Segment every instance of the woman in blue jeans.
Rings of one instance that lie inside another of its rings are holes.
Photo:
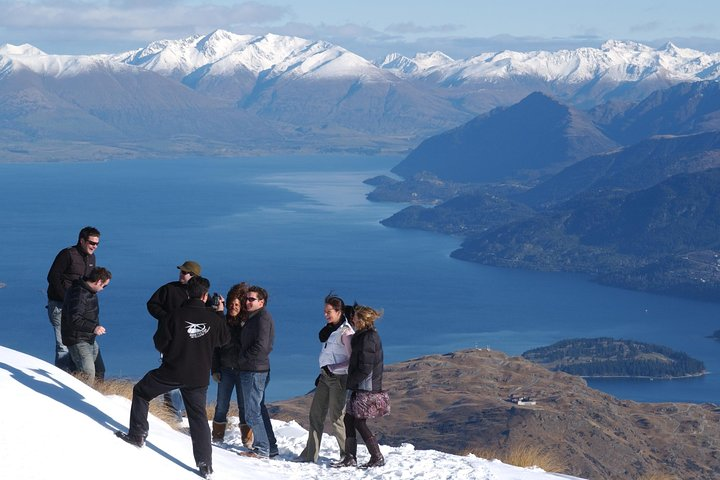
[[[218,384],[216,406],[213,419],[212,438],[214,442],[222,442],[224,439],[230,402],[234,388],[236,395],[241,435],[243,445],[250,448],[253,442],[253,434],[252,430],[245,421],[243,396],[240,381],[240,374],[237,363],[240,353],[240,338],[242,326],[247,315],[243,309],[244,297],[247,292],[247,284],[243,282],[232,287],[228,293],[226,301],[228,310],[226,318],[231,335],[231,341],[226,345],[215,350],[212,366],[212,377]]]

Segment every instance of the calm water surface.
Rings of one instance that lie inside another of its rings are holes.
[[[109,333],[100,340],[109,375],[137,378],[158,364],[152,341],[156,321],[145,311],[145,302],[157,287],[178,277],[176,266],[188,258],[199,261],[214,290],[225,294],[232,284],[242,281],[263,285],[270,293],[269,309],[275,318],[277,335],[268,396],[269,401],[303,394],[312,389],[319,346],[317,332],[324,322],[322,298],[331,290],[348,300],[383,308],[386,314],[379,324],[388,363],[424,355],[485,346],[513,355],[566,338],[607,336],[653,342],[681,350],[704,361],[711,374],[701,378],[669,381],[623,380],[591,381],[591,385],[620,397],[645,401],[718,401],[720,390],[720,344],[705,337],[720,327],[720,305],[628,291],[593,284],[581,276],[494,268],[453,260],[449,256],[461,239],[425,232],[385,228],[378,223],[403,205],[369,203],[364,196],[372,189],[361,182],[368,177],[387,172],[401,159],[390,157],[297,157],[124,161],[78,164],[0,165],[0,253],[0,281],[7,285],[0,290],[0,344],[52,361],[53,339],[45,308],[46,273],[58,249],[75,243],[77,233],[83,225],[96,225],[102,233],[97,262],[114,273],[110,287],[100,295],[102,321]]]

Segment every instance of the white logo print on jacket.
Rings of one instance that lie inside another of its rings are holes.
[[[209,332],[210,328],[205,323],[195,324],[190,322],[186,322],[187,326],[186,328],[189,336],[194,339],[195,338],[199,338],[203,336]]]

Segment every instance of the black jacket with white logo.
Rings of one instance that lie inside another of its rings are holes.
[[[153,338],[156,347],[163,355],[162,363],[157,372],[163,379],[192,387],[208,385],[214,348],[224,346],[231,338],[224,318],[222,314],[210,309],[199,299],[190,299],[164,319],[158,322],[158,329]]]

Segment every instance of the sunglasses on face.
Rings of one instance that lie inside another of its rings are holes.
[[[99,245],[99,241],[97,241],[85,240],[86,242],[87,243],[92,246],[97,246]]]
[[[244,301],[252,303],[256,301],[259,301],[260,299],[256,297],[246,297],[246,300]]]

